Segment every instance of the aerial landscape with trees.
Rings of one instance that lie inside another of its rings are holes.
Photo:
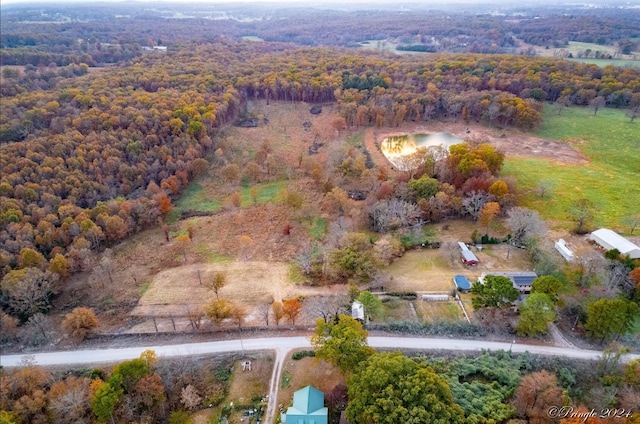
[[[196,423],[283,422],[295,391],[310,384],[323,392],[330,423],[640,423],[640,128],[640,5],[623,2],[594,8],[570,4],[528,5],[363,5],[303,7],[291,4],[13,3],[1,5],[0,64],[0,423]],[[501,349],[397,349],[371,347],[370,336],[501,342]],[[145,347],[126,361],[88,360],[86,364],[43,366],[36,359],[41,352],[114,349]],[[240,348],[217,353],[163,357],[150,346],[238,340]],[[248,339],[306,337],[306,344],[286,351],[245,349]],[[603,244],[592,232],[604,227],[614,230],[621,244]],[[542,345],[576,353],[531,354]],[[579,352],[598,352],[596,359],[578,359]]]

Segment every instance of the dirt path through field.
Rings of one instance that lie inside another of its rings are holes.
[[[283,364],[290,349],[282,348],[275,348],[276,354],[270,384],[268,404],[266,414],[265,423],[270,423],[274,422],[274,417],[276,412],[279,386],[282,372]]]

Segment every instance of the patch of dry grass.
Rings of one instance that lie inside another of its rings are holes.
[[[269,386],[274,360],[273,353],[252,353],[241,360],[234,362],[234,372],[228,395],[226,399],[227,402],[234,402],[234,404],[249,404],[253,398],[266,396],[269,392]],[[243,371],[241,363],[245,360],[251,360],[251,371]]]
[[[219,296],[252,307],[273,299],[280,299],[293,285],[289,278],[289,264],[266,262],[245,262],[235,261],[222,263],[186,265],[165,270],[155,275],[149,287],[140,300],[137,307],[133,310],[132,315],[137,316],[184,316],[188,306],[192,310],[205,304],[215,295],[206,285],[216,272],[223,272],[226,276],[226,284],[219,292]]]
[[[285,409],[292,404],[294,392],[308,385],[310,385],[325,393],[325,397],[337,384],[346,384],[346,380],[340,373],[337,368],[331,364],[319,359],[307,357],[297,361],[293,360],[288,356],[283,365],[283,372],[288,371],[291,375],[291,380],[289,386],[285,388],[280,388],[278,395],[277,404],[282,404]]]
[[[450,291],[453,287],[452,277],[460,272],[453,270],[442,259],[438,250],[430,249],[419,249],[406,252],[403,257],[398,259],[385,270],[392,278],[387,287],[387,291]]]
[[[464,319],[462,311],[456,301],[425,301],[419,300],[415,302],[416,307],[422,315],[424,321],[447,320],[454,321],[452,320]]]
[[[412,320],[416,320],[417,314],[414,307],[412,307],[412,302],[395,297],[390,297],[386,299],[383,299],[384,315],[386,320],[392,319],[393,320],[399,320],[403,321]]]

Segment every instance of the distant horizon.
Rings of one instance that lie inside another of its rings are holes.
[[[585,1],[559,0],[532,0],[515,4],[508,0],[458,0],[452,1],[438,0],[424,1],[412,0],[397,2],[386,0],[351,0],[348,5],[341,0],[316,0],[302,5],[298,0],[204,0],[102,0],[88,4],[83,0],[3,0],[0,4],[0,9],[5,5],[19,5],[23,6],[50,5],[60,6],[67,5],[79,5],[88,6],[104,4],[115,4],[119,5],[128,4],[190,5],[191,4],[214,5],[229,4],[263,4],[286,5],[301,7],[314,7],[326,5],[340,5],[345,8],[351,8],[355,5],[371,5],[372,7],[384,5],[393,6],[400,8],[404,6],[453,6],[457,4],[480,5],[508,5],[513,7],[557,5],[563,5],[608,7],[633,6],[640,5],[640,0],[628,1],[622,0],[618,1],[598,0]]]

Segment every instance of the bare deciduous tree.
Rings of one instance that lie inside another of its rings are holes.
[[[554,182],[550,180],[540,180],[537,187],[537,190],[541,198],[544,198],[546,194],[550,192],[555,186]]]
[[[308,242],[303,247],[300,252],[296,255],[294,259],[304,274],[308,277],[311,273],[314,261],[314,257],[317,249],[317,244]]]
[[[590,225],[594,218],[594,214],[595,206],[593,202],[587,199],[583,198],[576,201],[570,206],[568,212],[569,216],[573,219],[576,224],[576,233],[580,234],[584,234],[588,229],[587,227]]]
[[[639,225],[640,227],[640,214],[636,215],[635,215],[624,217],[623,219],[623,223],[627,226],[628,226],[630,230],[630,234],[633,235],[634,232]]]
[[[187,317],[192,328],[192,329],[197,330],[201,328],[202,322],[202,318],[204,317],[204,313],[200,307],[192,308],[188,306],[187,309]]]
[[[339,317],[340,313],[344,313],[346,310],[345,306],[348,305],[348,298],[342,294],[338,296],[322,296],[314,299],[311,309],[312,313],[316,314],[322,317],[326,324],[332,319]]]
[[[71,422],[83,424],[90,424],[93,420],[90,406],[91,402],[89,394],[89,385],[91,380],[85,377],[79,377],[71,376],[63,381],[58,382],[53,385],[49,393],[49,408],[53,416],[55,422]]]
[[[29,318],[26,324],[24,325],[20,335],[21,341],[26,344],[36,346],[45,344],[52,340],[55,335],[55,330],[52,321],[50,317],[41,313],[37,313]]]
[[[100,267],[101,271],[102,271],[108,275],[110,283],[113,284],[112,272],[113,270],[113,263],[111,255],[111,250],[109,249],[105,249],[105,250],[102,257],[100,261]]]
[[[603,283],[610,289],[621,290],[625,296],[630,296],[633,292],[635,288],[635,282],[629,278],[629,270],[624,264],[616,260],[608,260],[608,264],[606,268],[605,277]]]
[[[187,410],[192,410],[196,408],[200,405],[202,399],[199,395],[196,389],[190,384],[182,389],[181,394],[181,402]]]
[[[465,197],[462,202],[462,205],[464,213],[471,216],[475,220],[477,220],[482,210],[487,202],[490,201],[491,196],[487,193],[483,191],[476,191],[474,190]]]
[[[373,229],[380,232],[405,227],[413,224],[420,219],[421,213],[420,209],[414,204],[404,201],[396,199],[384,200],[378,202],[372,206],[369,212]]]
[[[440,255],[451,265],[449,266],[454,266],[458,261],[460,257],[460,248],[456,242],[449,241],[447,242],[443,242],[439,250]]]
[[[511,230],[513,243],[518,246],[524,246],[527,242],[528,239],[542,237],[547,231],[545,223],[540,217],[537,211],[535,211],[522,207],[514,207],[508,211],[507,225]]]
[[[259,312],[261,316],[264,320],[265,321],[265,325],[269,326],[269,320],[271,313],[271,302],[264,302],[266,303],[261,303],[259,307]]]

